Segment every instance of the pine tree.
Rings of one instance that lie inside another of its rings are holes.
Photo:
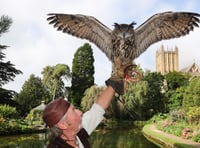
[[[9,61],[6,62],[4,61],[5,55],[3,52],[8,46],[4,45],[0,45],[0,95],[1,101],[0,99],[0,104],[11,104],[8,102],[12,102],[10,101],[10,97],[11,99],[15,93],[15,92],[11,90],[7,90],[1,87],[4,86],[2,85],[9,83],[7,82],[13,81],[17,74],[22,74],[22,72],[14,67],[14,65]],[[12,19],[8,17],[3,15],[0,19],[0,36],[1,38],[2,34],[8,32],[8,30],[12,23]]]

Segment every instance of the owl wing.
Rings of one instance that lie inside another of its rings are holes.
[[[54,27],[57,28],[58,31],[62,31],[65,33],[66,33],[70,34],[79,38],[86,39],[92,42],[93,43],[103,51],[109,59],[111,59],[112,47],[112,40],[111,33],[112,31],[107,27],[95,18],[91,16],[87,16],[78,14],[77,15],[65,14],[47,14],[50,16],[46,19],[49,21],[49,24],[54,24]]]
[[[163,13],[159,13],[152,16],[135,30],[135,40],[137,52],[136,53],[135,58],[139,56],[141,54],[152,44],[161,40],[164,40],[173,38],[177,38],[185,35],[192,31],[194,27],[199,27],[198,23],[200,22],[199,18],[197,17],[200,17],[200,14],[195,13],[181,12],[165,12]]]

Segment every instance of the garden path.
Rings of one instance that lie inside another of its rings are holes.
[[[179,142],[182,143],[190,145],[195,148],[200,148],[200,143],[198,143],[188,139],[184,139],[180,137],[170,134],[164,132],[157,129],[155,125],[151,125],[150,129],[155,132],[159,133],[165,136],[171,138],[169,139],[174,139]]]

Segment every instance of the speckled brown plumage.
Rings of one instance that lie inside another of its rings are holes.
[[[107,27],[102,23],[94,17],[79,14],[75,15],[69,14],[49,14],[48,20],[50,24],[54,24],[54,27],[59,30],[77,37],[89,40],[102,50],[111,61],[113,65],[112,73],[112,77],[120,78],[124,77],[123,72],[124,68],[128,65],[132,64],[135,58],[142,54],[148,47],[154,43],[159,41],[173,38],[177,38],[185,35],[192,31],[194,27],[199,27],[199,21],[200,14],[196,13],[188,12],[165,12],[156,14],[151,17],[138,27],[135,30],[134,27],[135,23],[127,24],[114,24],[114,29],[112,30]]]

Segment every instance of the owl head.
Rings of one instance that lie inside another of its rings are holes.
[[[135,24],[137,23],[133,22],[130,24],[122,24],[114,23],[114,25],[113,34],[116,35],[116,36],[124,39],[132,37],[134,34],[134,25],[137,25]]]

